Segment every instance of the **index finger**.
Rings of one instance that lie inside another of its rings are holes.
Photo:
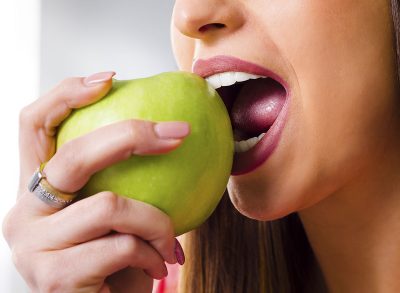
[[[20,188],[25,188],[29,180],[33,173],[39,165],[51,158],[55,151],[55,141],[54,136],[56,127],[67,117],[73,109],[82,107],[95,102],[107,94],[112,85],[112,78],[116,72],[101,72],[85,78],[81,77],[69,78],[61,82],[58,86],[23,109],[20,114],[20,127],[19,136],[20,158]]]

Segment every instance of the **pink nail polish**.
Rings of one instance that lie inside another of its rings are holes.
[[[112,78],[115,74],[115,72],[111,71],[107,72],[102,72],[96,73],[85,78],[84,81],[85,85],[90,86],[97,85],[97,84],[105,82],[111,80]]]
[[[182,247],[177,239],[175,239],[175,253],[177,260],[177,262],[181,265],[183,265],[185,262],[185,256]]]
[[[157,136],[162,139],[177,139],[186,137],[190,132],[190,127],[188,123],[186,122],[159,122],[161,123],[157,123],[154,127],[154,130]]]

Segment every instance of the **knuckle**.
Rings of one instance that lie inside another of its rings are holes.
[[[39,290],[39,292],[48,293],[60,292],[60,288],[59,284],[51,279],[50,280],[46,280],[37,287],[41,288]]]
[[[154,240],[164,238],[173,237],[174,235],[174,231],[173,224],[171,218],[161,211],[157,209],[157,211],[156,212],[148,213],[146,219],[149,222],[153,222],[158,224],[154,225],[150,236],[150,240]]]
[[[76,101],[81,99],[82,97],[81,96],[78,100],[76,97],[82,95],[82,90],[84,87],[82,83],[82,78],[78,77],[68,77],[59,82],[58,84],[51,92],[52,95],[59,96],[63,96],[65,104],[69,107],[73,107],[72,108],[76,106]]]
[[[126,121],[126,127],[125,131],[127,134],[126,138],[128,143],[127,144],[128,149],[127,151],[129,155],[135,154],[143,154],[148,153],[155,148],[157,148],[157,141],[155,138],[154,130],[153,128],[154,122],[149,121],[145,120],[135,119],[130,120]]]
[[[65,292],[70,285],[65,282],[65,276],[67,275],[65,263],[63,263],[63,259],[59,257],[54,257],[54,255],[41,255],[40,262],[37,260],[35,268],[35,276],[34,281],[38,289],[39,287],[39,292]]]
[[[131,258],[137,254],[140,246],[140,240],[134,236],[133,235],[123,234],[119,234],[119,235],[115,237],[115,251],[123,258]]]
[[[2,227],[2,232],[5,239],[8,243],[10,242],[14,235],[16,230],[15,217],[15,212],[16,208],[14,206],[6,215],[3,220]]]
[[[9,214],[7,214],[4,219],[2,225],[2,233],[4,237],[7,242],[10,240],[13,229],[13,225]]]
[[[15,248],[11,250],[13,251],[12,252],[11,255],[12,261],[16,268],[19,269],[22,265],[24,259],[27,259],[24,256],[22,251]]]
[[[63,286],[62,285],[62,276],[60,276],[57,272],[60,270],[61,264],[59,265],[58,270],[52,266],[48,264],[44,264],[45,268],[40,270],[40,272],[36,282],[40,292],[44,292],[48,293],[53,292],[61,292]]]
[[[133,119],[125,121],[123,131],[127,134],[126,137],[127,143],[126,145],[128,154],[130,155],[136,152],[146,152],[147,149],[151,149],[152,144],[154,143],[152,135],[153,131],[152,127],[153,123],[149,121],[142,120],[136,119]]]
[[[73,77],[67,77],[60,81],[45,95],[49,98],[62,97],[66,98],[71,95],[70,94],[75,92],[75,90],[77,87],[77,79],[79,78]]]
[[[159,233],[161,236],[162,237],[173,237],[174,233],[173,223],[172,222],[171,218],[166,215],[161,215],[159,220]]]
[[[154,225],[148,239],[151,244],[163,255],[169,255],[175,242],[174,237],[175,233],[172,221],[170,217],[160,211],[160,212],[154,214],[154,215],[150,221],[158,224]]]
[[[134,142],[138,140],[139,136],[139,132],[140,124],[137,120],[127,120],[124,125],[126,128],[126,133],[127,133],[130,140]]]
[[[137,148],[137,145],[140,139],[143,138],[140,134],[140,123],[136,120],[126,120],[120,125],[122,129],[121,129],[123,133],[126,133],[123,149],[126,158],[128,158],[134,153]]]
[[[65,174],[79,174],[82,169],[82,161],[80,156],[81,152],[82,151],[78,151],[81,149],[78,142],[78,139],[76,139],[66,143],[60,147],[55,156],[55,158],[62,162],[58,162],[63,168]]]
[[[60,81],[58,85],[56,87],[58,90],[65,91],[72,87],[76,86],[76,83],[81,80],[80,79],[76,77],[67,77]]]
[[[32,105],[27,105],[20,110],[19,115],[19,123],[20,127],[23,127],[27,125],[31,125],[34,118],[35,117]]]
[[[36,282],[35,280],[34,271],[32,268],[35,262],[35,256],[30,253],[25,251],[19,247],[14,247],[11,252],[11,258],[14,265],[17,270],[21,275],[26,283],[31,287],[33,287]]]
[[[120,197],[114,193],[112,192],[106,191],[99,194],[98,195],[99,198],[96,202],[97,217],[102,218],[108,219],[112,219],[118,211],[120,208]]]
[[[129,135],[130,138],[134,141],[136,141],[142,138],[142,139],[149,136],[149,134],[153,132],[153,126],[154,122],[146,120],[136,119],[132,119],[124,121],[125,123],[126,130]]]

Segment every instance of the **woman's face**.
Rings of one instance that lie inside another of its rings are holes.
[[[265,144],[257,158],[241,153],[242,159],[261,161],[248,163],[258,166],[246,169],[231,177],[228,186],[231,199],[238,210],[249,217],[264,220],[274,219],[310,206],[331,194],[345,188],[363,174],[374,169],[385,149],[384,144],[390,143],[393,113],[398,110],[398,101],[390,8],[390,0],[293,0],[289,1],[273,0],[176,0],[172,22],[172,43],[177,62],[182,70],[191,71],[194,64],[195,71],[204,77],[226,71],[252,71],[252,66],[241,66],[236,60],[219,57],[208,62],[201,62],[216,56],[231,56],[267,68],[283,87],[264,83],[260,80],[248,85],[243,94],[231,94],[231,118],[235,120],[234,127],[248,132],[257,127],[252,136],[274,128],[274,133],[267,132]],[[260,125],[265,122],[265,131]],[[252,87],[258,89],[251,92]]]

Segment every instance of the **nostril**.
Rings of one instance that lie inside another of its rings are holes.
[[[199,28],[199,32],[203,32],[202,33],[207,31],[216,29],[220,29],[225,27],[225,25],[221,23],[210,23],[212,24],[203,25],[203,26]]]

